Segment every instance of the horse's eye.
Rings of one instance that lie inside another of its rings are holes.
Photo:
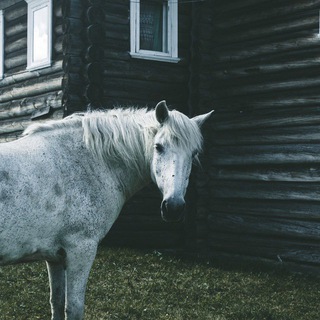
[[[164,151],[164,147],[160,144],[155,144],[155,149],[156,149],[158,153],[162,153]]]

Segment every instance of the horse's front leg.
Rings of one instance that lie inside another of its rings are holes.
[[[80,242],[71,250],[67,250],[66,263],[66,320],[78,320],[83,319],[84,313],[84,305],[86,285],[92,265],[96,255],[97,247],[97,243],[89,241],[84,242]]]
[[[52,320],[64,320],[65,300],[65,269],[62,263],[47,262],[47,268],[49,277],[50,291],[50,300],[52,316]]]

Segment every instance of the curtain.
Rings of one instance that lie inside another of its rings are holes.
[[[163,1],[156,1],[141,0],[140,5],[140,49],[146,50],[157,51],[163,52],[163,6],[165,5]]]

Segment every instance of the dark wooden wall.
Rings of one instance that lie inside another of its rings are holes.
[[[14,1],[15,4],[4,9],[5,31],[5,42],[4,79],[0,80],[0,142],[10,141],[16,139],[23,129],[30,124],[32,115],[36,116],[43,112],[44,107],[47,115],[56,118],[62,117],[62,105],[61,101],[62,93],[61,81],[62,77],[62,29],[61,0],[55,0],[54,5],[53,22],[54,26],[53,31],[53,62],[51,67],[30,72],[26,71],[27,63],[27,3],[24,1]]]
[[[319,266],[320,262],[320,134],[320,77],[319,0],[281,1],[252,0],[236,1],[226,1],[216,0],[214,6],[212,41],[214,45],[212,54],[214,59],[210,69],[213,79],[215,118],[211,131],[210,164],[210,196],[208,200],[207,228],[203,225],[210,252],[235,255],[247,258],[265,259],[284,264]]]

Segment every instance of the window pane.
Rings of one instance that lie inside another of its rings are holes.
[[[41,61],[42,60],[47,59],[49,54],[48,49],[49,34],[47,33],[49,32],[48,27],[48,7],[44,7],[40,9],[35,11],[34,10],[34,14],[33,49],[33,62]]]
[[[145,50],[158,51],[163,52],[167,52],[167,10],[168,6],[167,1],[155,1],[141,0],[140,5],[140,49]]]

